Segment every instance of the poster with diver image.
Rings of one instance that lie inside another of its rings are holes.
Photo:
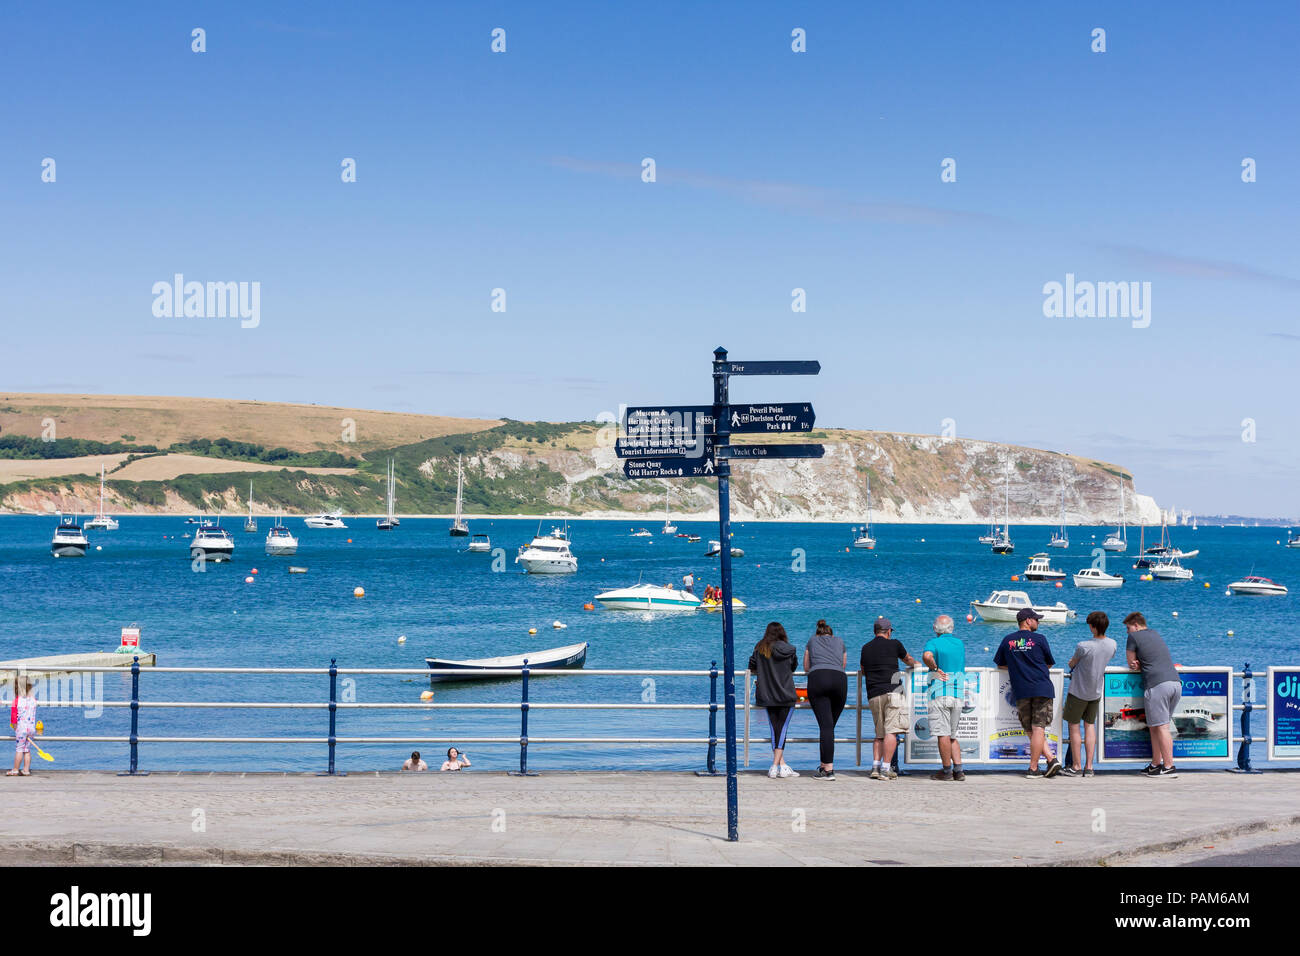
[[[1231,758],[1232,672],[1230,667],[1179,667],[1183,695],[1173,712],[1171,723],[1174,762],[1219,761]],[[1124,669],[1108,669],[1104,676],[1098,733],[1098,761],[1151,761],[1152,750],[1141,674]]]
[[[997,668],[991,672],[988,693],[993,697],[989,711],[987,734],[987,758],[989,762],[1011,761],[1018,762],[1027,761],[1030,755],[1031,739],[1022,727],[1019,718],[1008,672]],[[1050,673],[1054,692],[1052,718],[1046,731],[1051,753],[1058,756],[1060,749],[1064,671],[1053,668]]]
[[[941,764],[937,740],[931,724],[929,704],[930,674],[924,669],[912,670],[908,697],[911,705],[909,731],[905,738],[903,759],[910,764]],[[961,696],[963,704],[956,730],[962,763],[984,761],[982,688],[986,685],[990,671],[986,668],[973,668],[965,671],[962,679]]]

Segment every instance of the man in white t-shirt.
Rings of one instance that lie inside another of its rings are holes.
[[[427,771],[428,767],[426,762],[422,760],[419,751],[414,751],[409,759],[405,761],[402,767],[402,771]]]
[[[1068,664],[1071,676],[1069,689],[1063,709],[1063,718],[1069,729],[1070,759],[1063,771],[1068,776],[1092,776],[1097,737],[1097,718],[1102,694],[1105,669],[1116,653],[1117,646],[1114,640],[1105,635],[1110,621],[1104,612],[1094,611],[1085,619],[1092,633],[1091,639],[1079,642]],[[1084,724],[1083,738],[1086,744],[1086,760],[1080,765],[1080,721]]]

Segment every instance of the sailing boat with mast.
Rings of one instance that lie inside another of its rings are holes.
[[[1121,500],[1120,523],[1115,532],[1111,533],[1103,542],[1102,547],[1106,552],[1121,553],[1127,550],[1126,523],[1123,477],[1121,475],[1120,482]]]
[[[1062,469],[1061,480],[1061,503],[1060,526],[1059,531],[1053,535],[1049,543],[1049,547],[1065,549],[1069,547],[1069,541],[1065,521],[1065,490],[1064,473]]]
[[[853,543],[853,548],[874,549],[876,542],[870,532],[871,503],[870,480],[869,472],[867,476],[866,493],[867,498],[866,511],[866,521],[863,527],[855,530],[856,537]]]
[[[97,529],[114,530],[119,529],[119,521],[105,514],[104,506],[105,496],[105,472],[103,463],[101,461],[101,483],[99,507],[96,516],[84,525],[85,530]]]
[[[666,534],[674,534],[677,530],[676,526],[671,523],[669,508],[669,489],[665,488],[665,521],[661,533]]]
[[[997,554],[1009,554],[1014,552],[1014,546],[1009,534],[1010,525],[1009,518],[1009,485],[1010,469],[1008,468],[1005,481],[1005,497],[1004,524],[992,546],[992,551]]]
[[[449,535],[461,537],[470,535],[466,522],[462,519],[463,495],[463,469],[461,456],[458,456],[458,479],[456,505],[454,521],[449,530]]]
[[[258,529],[257,522],[253,512],[253,485],[250,480],[249,507],[249,512],[243,526],[243,531],[249,533],[256,533]]]
[[[395,459],[390,459],[388,465],[387,510],[386,517],[376,520],[377,528],[381,530],[391,530],[401,524],[394,514],[395,506]]]

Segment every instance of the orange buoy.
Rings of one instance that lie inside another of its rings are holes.
[[[348,540],[347,538],[347,543],[352,543],[352,539],[350,537]]]
[[[255,575],[257,575],[259,572],[257,568],[252,568],[250,572],[250,574]]]
[[[1059,581],[1055,583],[1055,587],[1057,588],[1061,588],[1063,587],[1063,583]]]
[[[589,602],[583,605],[583,609],[589,611],[594,610],[594,604]]]
[[[969,623],[973,622],[973,614],[969,613],[966,616],[966,621]]]
[[[1011,577],[1011,581],[1016,582],[1020,581],[1019,580],[1019,576],[1017,575],[1012,575]]]
[[[355,588],[353,593],[355,598],[363,598],[365,595],[365,589],[359,586]]]

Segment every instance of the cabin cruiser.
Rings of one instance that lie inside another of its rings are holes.
[[[691,592],[644,583],[631,587],[612,590],[596,595],[594,599],[607,609],[616,610],[660,611],[695,610],[701,605],[701,598]]]
[[[566,530],[554,529],[547,535],[541,535],[539,526],[539,533],[528,545],[520,547],[514,563],[522,564],[528,573],[539,574],[558,574],[575,573],[577,569],[577,560],[571,551]]]
[[[984,621],[1015,623],[1018,612],[1023,608],[1030,607],[1040,615],[1042,623],[1063,624],[1076,616],[1076,612],[1070,609],[1062,602],[1058,602],[1054,605],[1034,605],[1024,591],[995,590],[984,602],[974,601],[969,604]]]
[[[341,512],[335,511],[333,512],[324,512],[304,519],[306,526],[315,529],[346,529]]]
[[[234,540],[230,532],[217,526],[212,527],[201,527],[196,533],[190,545],[191,558],[201,558],[205,561],[217,562],[231,560],[234,547]]]
[[[283,525],[282,520],[278,520],[269,530],[265,542],[265,551],[268,556],[290,556],[295,555],[300,541],[293,535],[289,528]]]
[[[649,538],[654,536],[645,528],[641,528],[634,532],[632,532],[630,536],[636,538]]]
[[[710,539],[708,549],[705,556],[710,557],[718,557],[722,551],[720,542]],[[730,552],[732,557],[744,557],[744,551],[738,547],[732,546]]]
[[[1288,589],[1284,586],[1262,576],[1250,575],[1243,579],[1229,584],[1228,588],[1233,594],[1244,595],[1284,595],[1288,593]]]
[[[77,522],[75,518],[60,517],[60,522],[53,535],[51,545],[51,552],[54,557],[85,556],[88,545],[88,541],[81,526]]]
[[[1170,558],[1149,565],[1150,572],[1153,578],[1163,580],[1191,580],[1194,576],[1192,569],[1182,567],[1177,558]]]
[[[1176,734],[1183,736],[1202,736],[1226,732],[1226,714],[1213,712],[1207,708],[1198,706],[1187,706],[1170,715]]]
[[[1089,567],[1081,570],[1073,575],[1074,586],[1081,588],[1119,588],[1124,584],[1123,576],[1109,574],[1097,568]]]
[[[467,547],[467,551],[473,553],[490,553],[491,549],[490,537],[486,534],[476,533],[472,537]]]
[[[1032,556],[1029,564],[1023,575],[1028,581],[1057,581],[1062,580],[1067,576],[1064,572],[1051,568],[1049,555],[1045,553],[1040,553]]]

